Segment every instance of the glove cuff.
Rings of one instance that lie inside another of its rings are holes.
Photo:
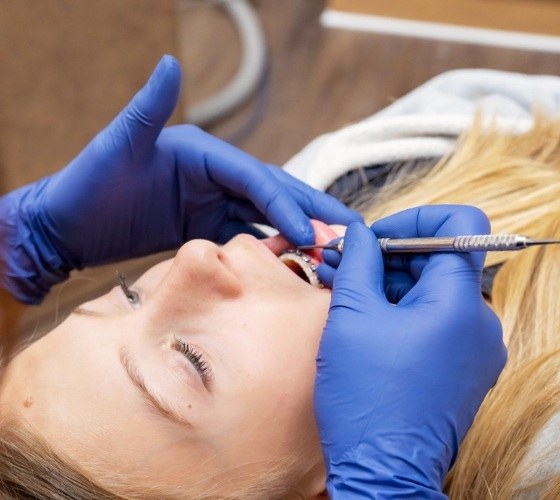
[[[0,198],[0,281],[3,288],[11,293],[14,298],[24,303],[32,305],[41,303],[43,299],[53,285],[63,281],[67,278],[73,266],[64,261],[50,240],[47,229],[38,215],[41,193],[49,179],[46,178],[36,183],[25,186]]]
[[[332,500],[340,500],[348,498],[365,499],[377,498],[390,499],[424,499],[437,500],[448,499],[441,489],[447,469],[443,470],[441,460],[431,460],[425,452],[430,449],[430,443],[421,442],[417,446],[397,440],[388,445],[378,446],[363,442],[336,460],[326,457],[327,469],[327,489]]]

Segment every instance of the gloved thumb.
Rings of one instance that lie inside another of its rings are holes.
[[[163,55],[144,87],[138,92],[113,122],[106,132],[112,135],[117,134],[117,137],[121,137],[126,141],[126,145],[136,153],[152,146],[167,121],[173,112],[177,103],[181,84],[181,69],[178,60],[170,55]]]
[[[352,297],[352,300],[364,301],[365,306],[371,306],[372,301],[376,299],[386,302],[383,285],[384,267],[382,254],[376,236],[372,230],[360,222],[354,222],[349,225],[346,231],[344,239],[344,247],[340,264],[334,276],[333,289],[333,296]]]

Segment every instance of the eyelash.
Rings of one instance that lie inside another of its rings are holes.
[[[178,337],[174,337],[172,348],[181,353],[191,362],[203,381],[204,385],[207,385],[212,379],[212,371],[210,366],[203,357],[203,355],[190,345],[185,342]]]
[[[133,306],[139,306],[141,303],[140,298],[138,292],[135,291],[128,287],[125,276],[118,271],[116,273],[120,288],[129,303]]]

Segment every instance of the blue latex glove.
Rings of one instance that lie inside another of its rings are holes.
[[[191,125],[182,125],[161,129],[175,107],[179,93],[181,74],[179,63],[172,56],[164,56],[146,85],[108,127],[104,130],[62,171],[11,193],[0,199],[0,226],[2,286],[23,302],[39,303],[52,285],[66,279],[70,270],[144,255],[178,247],[187,239],[202,238],[223,242],[239,232],[256,232],[246,221],[272,224],[294,244],[309,244],[315,242],[309,217],[332,223],[342,223],[359,220],[360,216],[329,196],[312,189],[276,167],[265,164]]]
[[[315,407],[328,474],[327,487],[332,499],[409,498],[444,498],[442,483],[485,395],[495,382],[507,359],[499,321],[483,300],[480,287],[484,253],[454,253],[390,257],[385,264],[376,237],[422,237],[488,233],[489,226],[485,215],[476,208],[463,206],[431,206],[411,209],[377,222],[369,229],[361,223],[352,223],[346,233],[344,251],[334,278],[331,307],[318,354]],[[326,264],[321,271],[324,280],[331,275]],[[387,298],[386,290],[398,301],[395,305]]]

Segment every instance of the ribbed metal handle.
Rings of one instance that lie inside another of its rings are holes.
[[[467,235],[451,237],[406,238],[402,239],[382,238],[378,240],[382,251],[389,253],[393,252],[397,253],[446,252],[452,251],[459,252],[484,251],[503,251],[518,250],[527,246],[527,238],[519,235],[511,234],[504,235]]]
[[[454,249],[459,252],[476,251],[501,251],[516,250],[520,248],[523,239],[517,235],[507,234],[503,235],[471,235],[459,236],[454,239]]]

